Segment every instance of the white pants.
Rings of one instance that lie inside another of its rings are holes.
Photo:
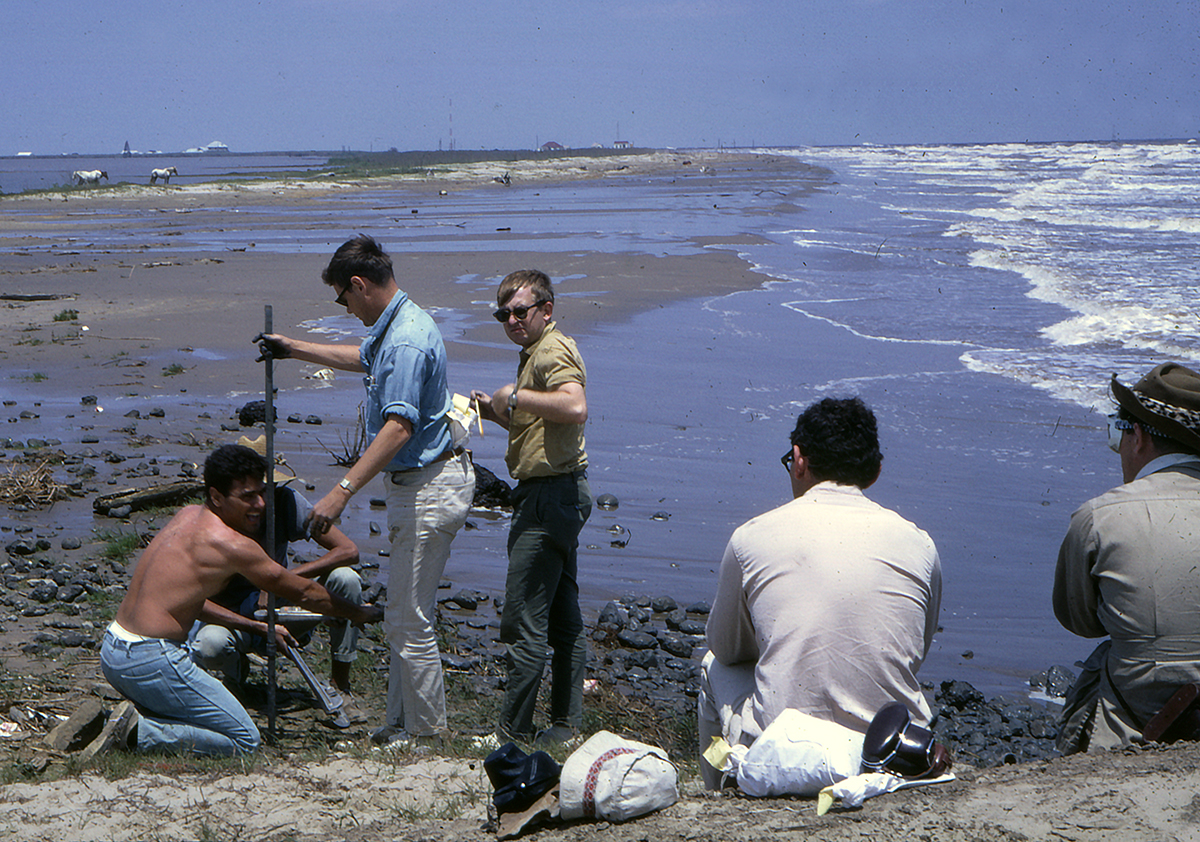
[[[728,666],[718,663],[710,650],[702,659],[698,703],[699,748],[701,755],[708,749],[714,737],[723,737],[731,746],[740,744],[751,745],[761,733],[761,729],[754,718],[752,696],[755,690],[755,664],[749,663]],[[700,761],[701,774],[707,789],[714,790],[720,789],[722,773],[708,764],[702,757]]]
[[[469,452],[422,468],[385,475],[388,526],[391,546],[386,608],[383,624],[390,651],[386,723],[415,736],[439,735],[447,730],[443,673],[435,634],[436,594],[456,532],[464,525],[473,499],[475,476]]]

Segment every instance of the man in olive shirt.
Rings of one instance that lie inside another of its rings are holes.
[[[503,426],[509,433],[506,463],[517,485],[513,493],[513,515],[508,543],[509,565],[501,624],[501,641],[505,643],[509,676],[499,731],[501,738],[534,739],[534,712],[548,648],[552,650],[551,669],[550,728],[537,733],[537,742],[551,743],[567,741],[581,726],[586,643],[578,599],[577,566],[578,536],[591,511],[592,499],[586,475],[587,458],[584,446],[584,425],[587,419],[586,370],[573,340],[558,331],[552,319],[554,296],[550,278],[537,270],[521,270],[506,277],[498,289],[496,318],[503,323],[507,337],[521,347],[516,381],[491,394],[472,391],[482,416]]]

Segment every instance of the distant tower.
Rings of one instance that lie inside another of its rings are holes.
[[[449,150],[452,151],[455,149],[455,143],[453,133],[452,101],[450,98],[449,103]]]

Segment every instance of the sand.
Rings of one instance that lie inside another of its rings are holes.
[[[270,303],[277,331],[334,314],[331,291],[318,281],[324,255],[198,249],[163,226],[154,236],[115,250],[51,234],[64,221],[123,202],[155,215],[176,210],[204,214],[228,203],[224,191],[131,189],[123,196],[71,194],[64,200],[20,199],[0,201],[0,296],[54,294],[47,301],[0,300],[0,359],[3,363],[4,437],[59,439],[70,453],[93,437],[92,449],[152,454],[161,462],[199,460],[210,446],[236,438],[236,408],[262,395],[263,376],[249,339],[263,327],[264,305]],[[250,838],[271,840],[485,838],[487,787],[478,761],[403,757],[380,764],[355,752],[320,762],[265,755],[241,773],[162,774],[151,763],[115,782],[87,774],[54,782],[0,786],[0,835],[14,839]],[[623,827],[588,824],[541,832],[539,839],[861,839],[865,838],[1143,840],[1197,835],[1198,748],[1188,747],[1067,759],[982,772],[966,769],[956,783],[886,796],[853,810],[816,818],[814,801],[706,797],[690,779],[677,806]],[[560,326],[580,336],[678,298],[753,288],[763,280],[727,251],[670,256],[579,250],[564,252],[458,252],[447,250],[397,256],[397,280],[420,305],[480,314],[447,332],[451,366],[479,364],[473,371],[507,371],[515,357],[486,315],[496,281],[512,269],[534,265],[556,277],[585,276],[590,284],[561,309]],[[305,380],[305,366],[279,364],[280,411],[320,412],[323,425],[281,424],[278,445],[308,482],[323,491],[341,475],[327,456],[354,417],[354,406]],[[0,539],[11,540],[12,530],[26,524],[58,548],[65,537],[80,537],[85,545],[67,560],[96,552],[94,529],[111,523],[91,516],[90,495],[31,511],[0,510]],[[239,189],[238,206],[259,212],[267,223],[317,190],[362,189],[362,183],[340,187],[273,185]],[[0,650],[9,674],[55,671],[55,663],[23,657],[17,648],[52,618],[5,618]],[[561,165],[540,172],[548,178],[599,178],[602,166],[589,161],[587,170]],[[607,158],[607,167],[683,167],[680,154],[631,163]],[[486,533],[476,541],[494,544],[486,561],[502,576],[502,550],[497,534]],[[43,215],[8,214],[9,202],[46,204]],[[412,184],[416,192],[456,188],[454,177]],[[345,516],[359,527],[374,516],[364,500]],[[466,177],[472,181],[495,175],[481,164]],[[481,449],[499,453],[501,437],[492,435]],[[382,548],[382,539],[364,538],[365,550]],[[67,309],[78,311],[78,319],[54,320]],[[460,391],[482,384],[453,382]]]

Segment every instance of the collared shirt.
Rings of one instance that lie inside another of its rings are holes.
[[[386,467],[387,472],[427,466],[443,454],[452,440],[446,416],[452,404],[446,374],[446,356],[442,337],[433,319],[399,290],[368,333],[360,348],[360,361],[367,374],[363,381],[367,392],[366,425],[368,435],[373,439],[380,432],[388,415],[396,415],[408,421],[414,430],[412,436]]]
[[[1139,479],[1170,467],[1181,464],[1190,464],[1200,466],[1200,456],[1188,453],[1169,453],[1150,460],[1137,474],[1135,479]]]
[[[902,701],[920,724],[928,723],[931,711],[915,676],[930,648],[937,625],[941,595],[940,557],[929,535],[894,512],[870,500],[856,487],[821,481],[799,497],[740,526],[731,537],[719,569],[717,590],[706,626],[708,646],[721,664],[755,663],[755,691],[743,712],[743,726],[752,721],[759,733],[788,707],[864,733],[877,711],[889,701]]]
[[[583,424],[568,424],[551,422],[521,409],[519,402],[510,420],[506,463],[513,479],[522,480],[570,473],[588,467]],[[516,388],[550,392],[571,382],[586,387],[586,369],[574,341],[556,329],[556,323],[550,322],[537,342],[520,352]]]

